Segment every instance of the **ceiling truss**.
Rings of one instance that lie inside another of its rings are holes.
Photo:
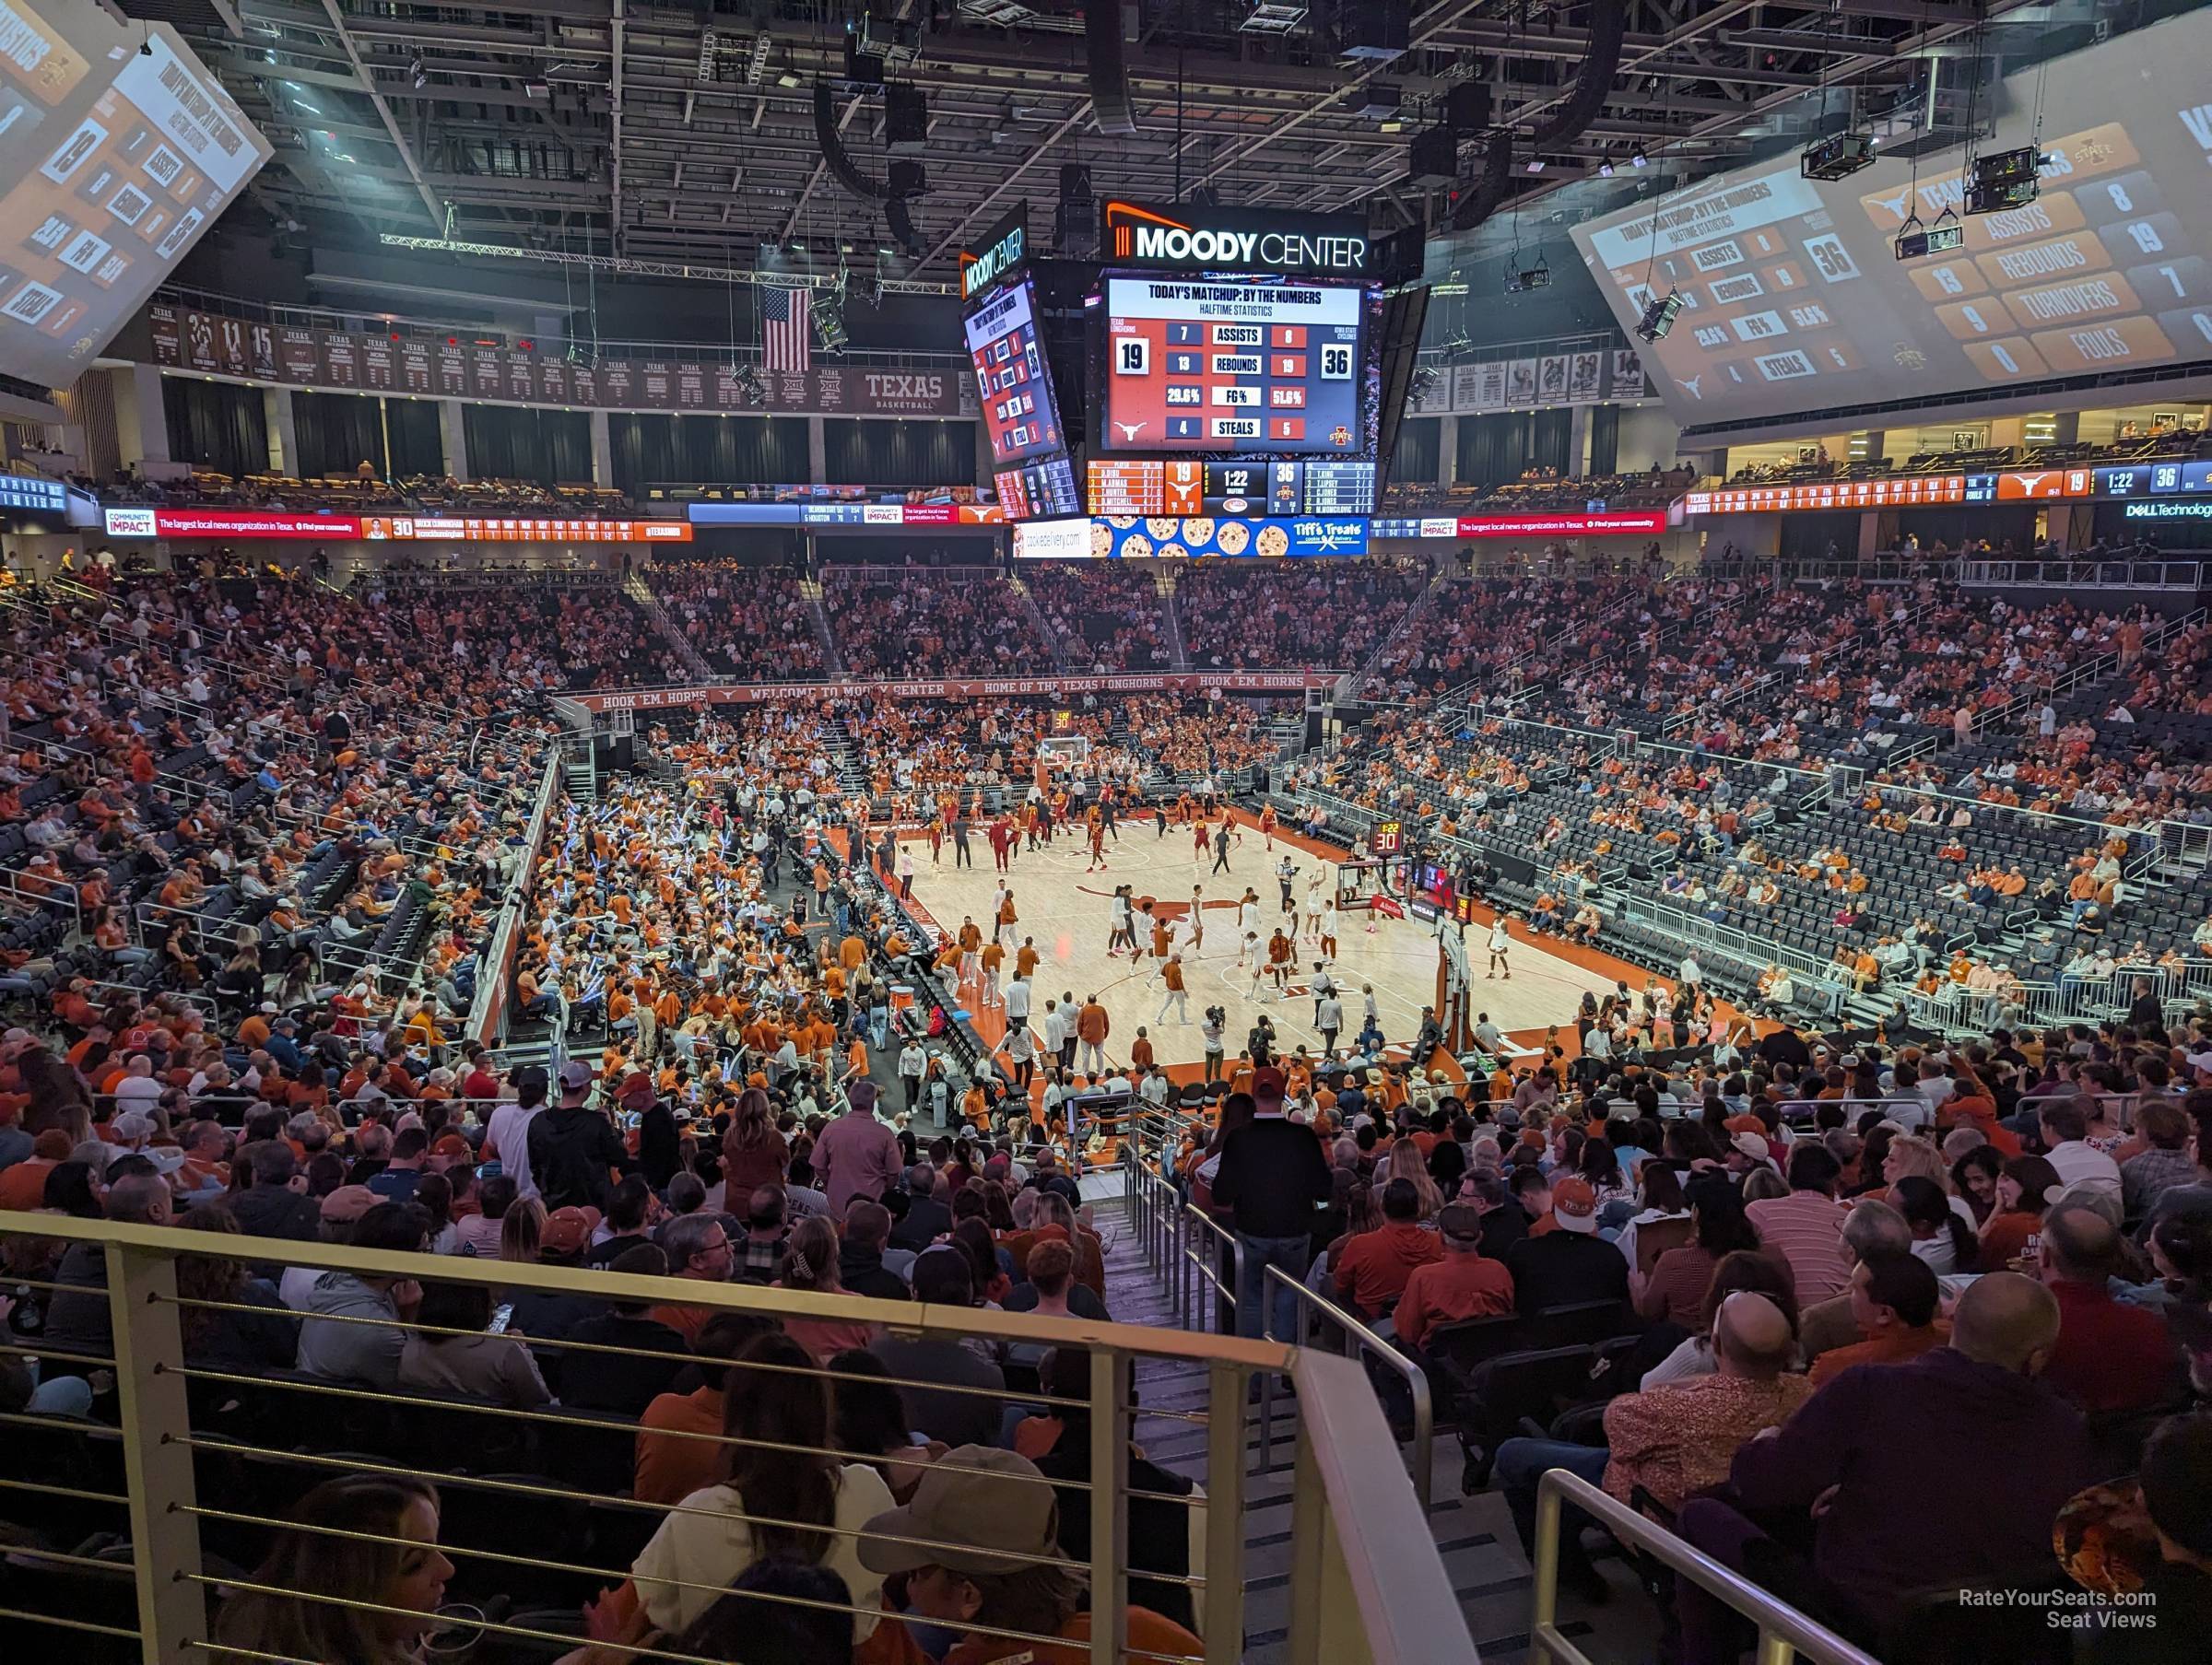
[[[199,47],[278,149],[255,193],[273,217],[311,237],[365,232],[435,237],[752,267],[766,244],[830,262],[888,246],[879,205],[854,201],[828,175],[812,126],[813,85],[843,72],[842,18],[792,0],[514,0],[495,9],[399,0],[242,0],[241,34],[208,33]],[[1407,144],[1460,79],[1489,84],[1498,119],[1524,134],[1569,96],[1586,45],[1586,6],[1502,0],[1416,0],[1411,51],[1388,64],[1340,59],[1312,35],[1258,36],[1232,27],[1242,0],[1145,0],[1128,53],[1137,136],[1108,140],[1095,131],[1082,36],[1065,28],[1072,0],[1036,0],[1030,25],[981,26],[916,0],[895,0],[900,16],[936,18],[891,76],[923,85],[929,98],[928,192],[912,205],[928,275],[941,277],[958,243],[1026,197],[1050,227],[1062,163],[1088,164],[1096,193],[1164,198],[1209,190],[1222,200],[1313,209],[1371,209],[1383,226],[1444,219],[1449,200],[1408,181]],[[1524,203],[1639,145],[1694,170],[1726,165],[1823,88],[1903,87],[1922,51],[2013,9],[2021,0],[1632,0],[1620,70],[1601,115],[1522,190]],[[841,133],[864,171],[886,175],[879,99],[839,87]],[[1378,83],[1397,89],[1395,121],[1363,113]]]

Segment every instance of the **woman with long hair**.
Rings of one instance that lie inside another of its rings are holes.
[[[1664,1252],[1653,1264],[1638,1302],[1639,1314],[1652,1322],[1671,1322],[1694,1331],[1701,1321],[1711,1284],[1721,1262],[1733,1254],[1759,1251],[1760,1239],[1745,1213],[1742,1197],[1724,1175],[1710,1172],[1698,1174],[1683,1188],[1692,1218],[1692,1241]]]
[[[1639,1210],[1626,1222],[1615,1242],[1630,1266],[1632,1292],[1639,1294],[1644,1278],[1640,1271],[1639,1228],[1688,1218],[1688,1207],[1683,1190],[1683,1171],[1670,1159],[1653,1157],[1641,1164],[1638,1173]]]
[[[299,1325],[269,1283],[251,1274],[248,1264],[232,1253],[179,1256],[175,1269],[182,1340],[188,1365],[226,1369],[289,1369],[296,1360]],[[184,1211],[175,1223],[182,1229],[218,1237],[242,1237],[241,1227],[229,1207],[217,1201]],[[251,1306],[260,1310],[240,1311],[233,1308]]]
[[[2039,1241],[2042,1216],[2063,1187],[2055,1168],[2041,1155],[2027,1155],[2006,1161],[1996,1185],[1996,1208],[1979,1233],[1979,1263],[1989,1270],[2006,1270],[2014,1260],[2028,1258]]]
[[[721,1142],[725,1204],[741,1206],[754,1190],[765,1185],[782,1184],[790,1154],[787,1143],[773,1122],[769,1095],[758,1087],[749,1087],[738,1096],[728,1131]]]
[[[845,1460],[873,1465],[898,1498],[910,1495],[929,1461],[945,1453],[942,1442],[915,1443],[899,1391],[881,1358],[866,1349],[846,1349],[830,1357],[826,1366],[831,1375],[836,1449]]]
[[[282,1531],[249,1582],[298,1593],[277,1596],[244,1589],[224,1604],[214,1631],[218,1644],[245,1654],[317,1661],[319,1665],[418,1665],[422,1639],[438,1627],[437,1614],[454,1565],[438,1548],[439,1499],[431,1485],[410,1477],[353,1475],[327,1481],[310,1491],[292,1510],[292,1526]]]
[[[784,1327],[791,1339],[798,1343],[818,1364],[843,1349],[868,1346],[877,1336],[874,1325],[830,1316],[847,1297],[839,1272],[840,1245],[836,1228],[825,1218],[811,1216],[800,1222],[792,1234],[779,1287],[835,1299],[821,1302],[822,1318],[787,1319]]]
[[[1953,1201],[1938,1183],[1921,1175],[1906,1175],[1891,1186],[1890,1200],[1912,1229],[1912,1254],[1924,1260],[1938,1276],[1977,1271],[1978,1245],[1974,1230],[1953,1206]]]
[[[1376,1181],[1378,1190],[1394,1179],[1404,1178],[1413,1185],[1418,1199],[1418,1219],[1432,1225],[1444,1203],[1441,1190],[1430,1176],[1424,1155],[1410,1137],[1393,1141],[1389,1155]]]
[[[504,1261],[534,1265],[539,1261],[546,1213],[542,1202],[534,1197],[512,1202],[501,1217],[497,1258]]]
[[[756,1562],[779,1555],[823,1566],[843,1577],[856,1607],[852,1637],[857,1645],[875,1630],[882,1580],[864,1568],[855,1554],[857,1531],[873,1516],[892,1507],[891,1495],[881,1475],[865,1460],[847,1462],[833,1448],[833,1398],[830,1382],[804,1346],[789,1336],[772,1331],[755,1338],[733,1359],[724,1389],[725,1476],[720,1483],[691,1494],[665,1518],[631,1568],[641,1608],[633,1642],[651,1626],[671,1635],[683,1632],[714,1604],[717,1595]]]
[[[1997,1208],[1997,1184],[2003,1171],[2004,1158],[1994,1146],[1983,1143],[1966,1153],[1951,1165],[1952,1192],[1968,1205],[1974,1214],[1976,1230],[1986,1224]]]
[[[1316,1258],[1306,1280],[1308,1287],[1319,1292],[1330,1288],[1327,1268],[1337,1260],[1349,1239],[1365,1232],[1380,1229],[1382,1224],[1380,1185],[1355,1180],[1346,1201],[1343,1232]]]

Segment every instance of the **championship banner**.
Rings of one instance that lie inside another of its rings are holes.
[[[1331,685],[1341,673],[1301,670],[1268,672],[1210,672],[1178,674],[1122,674],[1090,676],[1018,678],[960,678],[912,681],[853,681],[825,683],[720,684],[632,690],[614,690],[570,696],[592,711],[623,711],[677,708],[699,704],[744,704],[809,698],[838,700],[875,698],[907,699],[1021,697],[1060,698],[1094,694],[1165,692],[1288,693]]]

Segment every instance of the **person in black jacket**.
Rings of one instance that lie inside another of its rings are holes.
[[[682,1334],[648,1316],[649,1303],[619,1301],[601,1316],[584,1319],[570,1328],[567,1340],[591,1345],[560,1349],[559,1392],[563,1405],[641,1415],[657,1396],[670,1390],[690,1356]],[[666,1254],[654,1244],[641,1243],[618,1256],[608,1270],[624,1275],[666,1276],[669,1263]],[[601,1352],[597,1348],[618,1348],[632,1351]]]
[[[251,1153],[253,1184],[245,1190],[228,1199],[228,1205],[244,1235],[312,1243],[322,1241],[320,1207],[315,1200],[291,1186],[297,1165],[292,1146],[279,1138],[260,1143]]]
[[[1329,1202],[1332,1176],[1313,1130],[1288,1120],[1284,1111],[1285,1078],[1281,1071],[1266,1066],[1255,1072],[1253,1089],[1253,1119],[1227,1135],[1210,1188],[1215,1207],[1230,1211],[1240,1251],[1237,1318],[1240,1335],[1260,1337],[1267,1287],[1265,1267],[1275,1265],[1292,1280],[1303,1281],[1312,1257],[1311,1225],[1314,1211]],[[1274,1291],[1275,1334],[1285,1341],[1297,1336],[1296,1296],[1287,1291]],[[1222,1108],[1224,1120],[1233,1120],[1239,1110],[1233,1094]]]
[[[907,1184],[910,1200],[905,1214],[890,1230],[889,1247],[918,1253],[949,1232],[953,1224],[949,1207],[935,1199],[935,1169],[932,1163],[917,1162],[907,1170]]]
[[[1129,1453],[1127,1477],[1128,1600],[1194,1631],[1199,1627],[1191,1585],[1181,1580],[1203,1573],[1203,1529],[1194,1531],[1194,1518],[1204,1519],[1186,1501],[1196,1489],[1193,1481],[1147,1460],[1133,1443]],[[1053,1448],[1036,1461],[1040,1472],[1054,1483],[1060,1504],[1059,1553],[1072,1559],[1088,1559],[1090,1554],[1089,1483],[1091,1479],[1090,1356],[1079,1349],[1059,1348],[1047,1356],[1041,1375],[1043,1390],[1058,1398],[1063,1428]]]
[[[675,1175],[683,1170],[682,1140],[671,1108],[665,1100],[655,1097],[645,1100],[639,1125],[639,1160],[647,1182],[656,1193],[665,1192]]]
[[[531,1120],[528,1136],[531,1178],[548,1213],[568,1206],[591,1207],[605,1215],[611,1202],[610,1167],[627,1175],[639,1167],[606,1114],[585,1107],[594,1077],[589,1066],[572,1059],[560,1071],[561,1102]]]
[[[1611,1299],[1626,1302],[1629,1293],[1628,1262],[1613,1245],[1596,1236],[1596,1203],[1592,1187],[1581,1177],[1568,1174],[1551,1185],[1550,1231],[1526,1237],[1509,1249],[1504,1260],[1512,1275],[1517,1306],[1524,1317],[1559,1307]]]
[[[840,1254],[839,1280],[844,1290],[851,1294],[886,1299],[903,1300],[912,1296],[905,1280],[884,1266],[884,1252],[890,1230],[890,1212],[880,1203],[856,1197],[848,1206]]]

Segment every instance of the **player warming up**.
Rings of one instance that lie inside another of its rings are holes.
[[[1487,944],[1488,965],[1486,979],[1502,977],[1502,980],[1511,980],[1509,956],[1512,941],[1508,928],[1508,915],[1501,912],[1494,920],[1490,927]]]

